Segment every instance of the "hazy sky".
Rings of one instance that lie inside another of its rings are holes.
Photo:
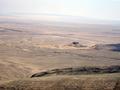
[[[120,20],[120,0],[0,0],[0,14],[4,14],[21,13],[31,13],[35,14],[44,13],[51,14],[64,15],[81,16],[87,17],[100,19],[115,20]]]

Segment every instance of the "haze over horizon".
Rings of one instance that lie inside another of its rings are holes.
[[[75,1],[71,0],[0,0],[0,15],[19,14],[30,14],[37,15],[41,14],[56,15],[63,15],[74,16],[90,18],[96,19],[107,20],[120,20],[120,12],[118,11],[120,8],[120,0],[73,0]]]

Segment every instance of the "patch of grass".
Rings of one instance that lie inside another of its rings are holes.
[[[102,75],[70,75],[72,76],[67,75],[51,76],[47,77],[35,78],[30,78],[21,80],[11,81],[0,85],[0,90],[119,90],[120,88],[120,79],[119,74],[106,74]]]

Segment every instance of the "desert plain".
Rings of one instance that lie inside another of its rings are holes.
[[[0,90],[120,90],[120,26],[111,24],[98,24],[74,23],[58,22],[42,21],[26,20],[22,20],[15,18],[8,17],[6,18],[0,17],[0,75]]]

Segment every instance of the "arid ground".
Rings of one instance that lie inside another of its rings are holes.
[[[108,24],[109,25],[101,24],[85,24],[81,23],[77,24],[73,23],[51,22],[40,21],[28,20],[22,20],[14,18],[10,18],[0,17],[0,74],[0,90],[120,90],[120,26]],[[43,75],[39,75],[34,78],[30,77],[35,74],[42,73]],[[50,69],[53,74],[44,76],[44,72],[49,74]],[[70,72],[68,70],[64,70],[67,68],[73,68]],[[79,69],[73,73],[73,71],[74,67]],[[59,72],[59,68],[63,70],[63,73],[62,74]],[[110,67],[107,69],[102,69],[106,67]],[[56,72],[53,71],[57,68]]]

